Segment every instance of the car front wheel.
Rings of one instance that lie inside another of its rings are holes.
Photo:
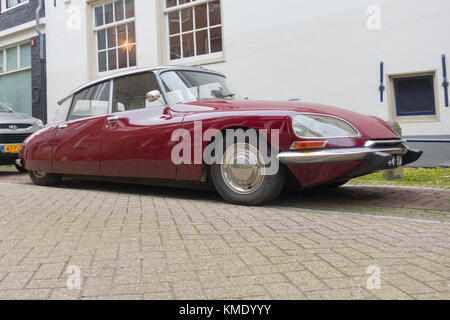
[[[211,166],[211,178],[216,189],[223,198],[231,203],[240,205],[257,206],[271,201],[278,197],[284,186],[285,182],[285,177],[284,168],[280,168],[276,174],[266,175],[265,172],[264,160],[258,148],[247,143],[241,144],[234,144],[226,150],[222,159],[221,164],[215,164]]]
[[[62,176],[60,175],[48,173],[37,171],[33,171],[29,170],[29,175],[32,181],[35,185],[42,186],[52,186],[60,184],[62,181]]]

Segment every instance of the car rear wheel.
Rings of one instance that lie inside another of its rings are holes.
[[[21,173],[27,173],[28,171],[24,168],[17,165],[15,165],[16,169]]]
[[[216,189],[223,198],[231,203],[240,205],[257,206],[271,201],[278,197],[284,186],[285,182],[285,175],[282,167],[275,175],[265,175],[264,160],[258,148],[248,143],[240,143],[229,147],[224,153],[221,164],[215,164],[211,166],[211,178]]]
[[[51,186],[60,184],[62,181],[62,176],[60,175],[42,172],[40,171],[29,171],[29,175],[33,183],[40,186]]]

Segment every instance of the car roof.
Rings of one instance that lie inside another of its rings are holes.
[[[176,66],[160,66],[158,67],[142,68],[138,68],[115,73],[111,74],[110,75],[93,80],[83,85],[72,91],[66,95],[57,102],[60,105],[80,91],[99,83],[113,79],[126,76],[147,72],[157,72],[159,73],[163,71],[173,70],[196,71],[212,73],[222,76],[225,76],[222,73],[210,70],[200,67]]]

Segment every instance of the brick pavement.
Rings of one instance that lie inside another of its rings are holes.
[[[224,203],[215,193],[150,187],[93,183],[69,183],[59,188],[34,187],[23,176],[13,175],[0,180],[0,299],[245,299],[450,299],[450,226],[449,222],[428,220],[425,214],[422,219],[386,217],[363,214],[348,214],[333,212],[320,212],[299,208],[304,204],[300,196],[286,196],[273,205],[260,208],[239,207]],[[373,265],[381,270],[381,290],[369,290],[367,269]],[[78,266],[81,272],[81,290],[67,288],[69,266]],[[365,187],[361,192],[371,198],[375,193],[381,203],[380,189]],[[347,186],[341,193],[354,195],[357,190]],[[443,216],[449,213],[441,210]]]

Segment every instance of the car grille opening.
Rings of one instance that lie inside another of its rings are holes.
[[[0,144],[10,144],[19,143],[19,144],[23,143],[24,140],[32,134],[28,133],[26,134],[0,134]]]
[[[31,124],[14,124],[10,123],[12,124],[0,124],[0,129],[9,129],[10,126],[16,126],[18,130],[19,129],[27,129],[31,127],[33,125]]]

